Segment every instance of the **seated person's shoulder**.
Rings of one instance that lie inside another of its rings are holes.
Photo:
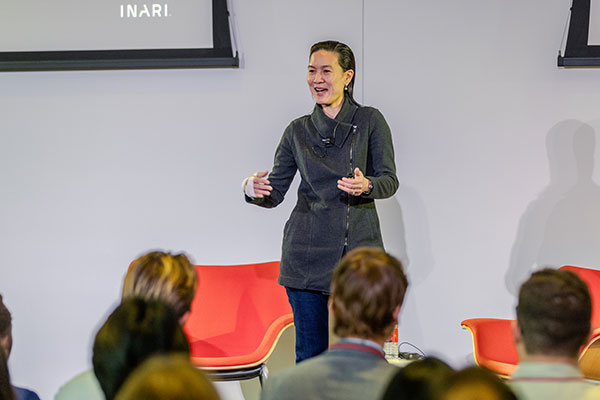
[[[39,396],[34,392],[30,390],[23,388],[17,387],[13,387],[16,395],[16,399],[19,400],[40,400]]]
[[[280,400],[302,398],[303,396],[310,387],[317,385],[317,380],[313,379],[322,372],[318,366],[320,363],[320,355],[293,366],[272,373],[266,381],[264,388],[261,393],[261,400],[276,399]]]
[[[90,369],[76,376],[60,387],[54,399],[57,400],[71,400],[79,399],[100,400],[104,400],[104,395],[92,369]]]
[[[600,400],[600,385],[596,385],[587,391],[583,399],[584,400]]]

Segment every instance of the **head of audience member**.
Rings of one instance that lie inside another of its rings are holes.
[[[469,367],[453,374],[448,377],[444,385],[440,399],[443,400],[517,400],[516,396],[508,386],[497,376],[489,370],[477,367]]]
[[[127,298],[112,313],[97,333],[93,346],[93,369],[107,400],[112,400],[129,374],[146,359],[153,355],[163,353],[183,353],[189,357],[189,345],[180,325],[177,317],[170,306],[161,301],[136,298]]]
[[[444,382],[454,371],[448,364],[434,357],[428,357],[412,362],[398,371],[391,380],[382,400],[437,400]]]
[[[124,279],[122,298],[137,297],[147,299],[159,299],[172,307],[183,326],[188,315],[198,284],[198,280],[195,267],[184,253],[176,254],[159,251],[152,251],[141,256],[132,263]]]
[[[545,269],[534,273],[520,288],[518,303],[516,310],[517,320],[514,331],[516,345],[520,355],[521,361],[562,361],[576,363],[579,350],[589,336],[591,328],[591,300],[587,286],[576,274],[570,271],[550,269]]]
[[[0,297],[0,347],[4,352],[6,359],[10,356],[10,354],[12,347],[12,318],[10,313],[4,303],[1,294]]]
[[[345,255],[335,268],[332,276],[330,306],[333,317],[333,332],[340,337],[353,337],[371,340],[383,345],[385,339],[389,337],[396,323],[408,284],[400,261],[388,254],[382,248],[372,247],[361,247],[351,251]]]
[[[212,383],[208,380],[203,372],[191,364],[189,357],[178,355],[156,355],[146,361],[131,374],[117,394],[115,400],[136,400],[140,399],[149,400],[219,400],[219,396]]]
[[[0,400],[15,400],[16,396],[13,388],[10,381],[10,376],[7,363],[7,355],[4,351],[0,351]]]

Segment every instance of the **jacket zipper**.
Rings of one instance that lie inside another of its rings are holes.
[[[347,197],[346,224],[346,228],[344,240],[344,246],[347,247],[348,245],[348,241],[350,221],[350,195],[348,192]],[[356,131],[356,126],[353,126],[353,128],[350,145],[350,160],[349,164],[350,168],[349,176],[352,177],[354,176],[353,171],[353,147],[354,135]]]

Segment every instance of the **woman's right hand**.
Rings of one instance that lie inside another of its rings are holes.
[[[248,196],[254,198],[262,198],[270,195],[273,189],[270,185],[270,181],[264,178],[268,175],[268,171],[264,171],[262,172],[257,172],[251,176],[245,179],[243,185],[244,189],[244,193]]]

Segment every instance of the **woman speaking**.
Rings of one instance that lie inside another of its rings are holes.
[[[246,201],[267,208],[272,208],[281,203],[297,171],[301,177],[296,204],[284,229],[279,283],[285,287],[293,311],[296,334],[296,363],[321,353],[328,347],[328,298],[333,268],[346,252],[360,246],[383,246],[374,199],[391,197],[398,188],[391,132],[383,116],[376,108],[359,105],[353,98],[353,88],[355,80],[355,60],[352,50],[345,44],[335,41],[325,41],[314,44],[311,48],[306,82],[316,103],[312,113],[294,120],[287,126],[276,151],[272,171],[259,172],[245,179],[243,185]]]

